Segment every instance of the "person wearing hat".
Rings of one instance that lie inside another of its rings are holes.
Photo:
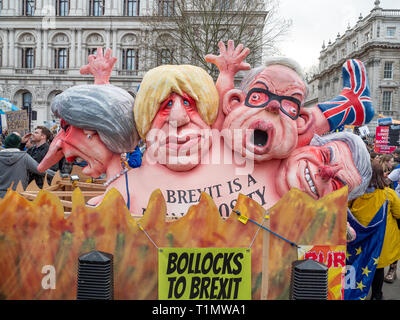
[[[28,154],[24,151],[20,151],[19,147],[21,142],[21,137],[14,133],[12,133],[5,138],[4,145],[4,149],[0,149],[0,198],[4,197],[13,181],[14,183],[12,189],[15,190],[20,180],[24,189],[28,186],[29,178],[29,172],[44,175],[44,173],[39,172],[37,169],[38,163]],[[49,171],[48,173],[53,173]]]

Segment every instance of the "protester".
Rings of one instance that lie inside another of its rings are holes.
[[[370,155],[371,161],[376,159],[378,155],[378,153],[372,151],[371,153],[370,151]]]
[[[395,191],[400,198],[400,183],[399,185],[400,179],[400,168],[398,167],[397,167],[388,175],[388,179],[392,181]],[[388,283],[392,283],[396,280],[397,276],[397,261],[390,265],[389,269],[384,279],[384,281]],[[397,220],[397,223],[400,230],[400,220]]]
[[[23,151],[26,151],[34,147],[36,145],[33,142],[32,136],[30,136],[27,141],[26,143]]]
[[[400,200],[395,191],[388,187],[385,181],[384,170],[382,165],[377,161],[373,161],[372,166],[372,177],[368,188],[365,194],[354,200],[349,203],[350,210],[356,219],[364,226],[368,226],[371,221],[387,199],[389,201],[388,205],[386,223],[386,229],[382,248],[373,280],[372,285],[372,294],[371,299],[376,300],[383,300],[382,290],[384,278],[384,268],[396,261],[400,258],[400,231],[397,226],[396,219],[400,219]]]
[[[27,153],[35,160],[40,163],[47,153],[49,149],[49,144],[48,142],[51,137],[51,132],[47,127],[43,126],[37,126],[32,134],[28,134],[23,137],[21,143],[20,149],[26,146],[29,138],[31,137],[32,141],[35,145],[35,146],[27,150]],[[43,175],[39,175],[34,173],[30,173],[29,182],[34,180],[39,188],[43,187],[44,178]],[[59,169],[57,163],[51,167],[51,170],[57,171]],[[51,177],[48,181],[51,182]]]
[[[379,161],[383,168],[385,177],[387,177],[390,172],[392,169],[395,163],[394,160],[394,156],[391,154],[384,154],[380,157]]]
[[[393,168],[395,168],[400,167],[400,148],[397,147],[393,153],[394,159],[394,163],[395,161]]]
[[[22,138],[15,134],[10,134],[5,140],[4,145],[5,149],[0,150],[0,198],[4,197],[12,182],[14,182],[12,189],[15,190],[20,180],[24,189],[28,186],[29,180],[29,173],[33,173],[44,176],[44,173],[40,173],[37,169],[38,164],[27,152],[19,150],[19,146]]]

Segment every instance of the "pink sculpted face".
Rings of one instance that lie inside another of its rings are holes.
[[[333,141],[321,146],[305,146],[297,149],[286,159],[282,161],[276,176],[276,182],[277,192],[281,197],[292,188],[297,188],[307,193],[315,199],[318,199],[348,184],[349,193],[361,183],[361,177],[352,159],[352,155],[346,143],[342,141]]]
[[[160,108],[153,121],[150,130],[146,136],[147,148],[146,154],[154,160],[161,164],[165,164],[169,169],[176,171],[187,171],[197,166],[200,163],[201,155],[208,151],[211,145],[211,137],[209,131],[210,127],[201,117],[196,107],[196,101],[187,95],[181,96],[175,93],[171,93],[169,97],[161,103]]]
[[[62,128],[53,140],[48,153],[41,163],[39,165],[38,169],[47,168],[49,162],[55,163],[55,162],[60,160],[64,155],[68,162],[72,162],[78,157],[86,161],[89,164],[81,170],[86,175],[94,177],[99,177],[102,173],[106,173],[115,154],[108,149],[100,139],[99,135],[94,131],[84,130],[68,124],[63,120],[61,120],[61,126]]]
[[[301,116],[301,109],[306,93],[306,88],[300,76],[292,69],[282,65],[270,65],[255,77],[249,88],[247,96],[241,91],[234,89],[228,92],[223,100],[226,117],[223,126],[223,133],[225,140],[229,147],[247,158],[263,161],[271,159],[281,159],[287,157],[295,148],[298,141],[299,127],[304,127],[304,120]]]

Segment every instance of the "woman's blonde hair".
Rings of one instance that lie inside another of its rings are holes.
[[[140,85],[139,91],[136,97],[134,107],[134,116],[137,129],[142,139],[144,139],[151,126],[151,124],[159,109],[162,102],[172,93],[176,93],[182,96],[185,93],[195,100],[197,109],[203,120],[209,125],[213,123],[217,117],[219,104],[219,96],[213,80],[202,68],[190,65],[163,65],[150,70],[146,73]]]

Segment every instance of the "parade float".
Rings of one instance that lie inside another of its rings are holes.
[[[220,55],[207,55],[206,60],[219,66],[220,74],[216,83],[202,68],[186,65],[160,66],[149,71],[144,77],[135,100],[125,92],[108,82],[115,59],[109,49],[103,57],[101,48],[80,71],[95,75],[95,84],[69,88],[55,98],[51,107],[54,114],[60,118],[61,127],[39,169],[44,171],[63,157],[72,161],[78,156],[88,163],[81,173],[94,178],[106,174],[105,182],[93,193],[76,182],[70,182],[69,189],[59,189],[69,183],[59,177],[39,192],[33,188],[10,190],[0,202],[0,297],[4,299],[74,299],[78,298],[139,299],[343,299],[346,259],[347,201],[363,194],[371,175],[369,154],[361,138],[351,133],[328,133],[343,125],[362,125],[368,123],[374,115],[365,67],[360,60],[348,60],[343,67],[343,89],[333,100],[304,109],[307,88],[298,63],[286,58],[271,58],[262,66],[248,71],[239,89],[233,86],[236,72],[251,69],[244,61],[249,51],[241,45],[235,48],[231,40],[227,46],[220,42]],[[141,137],[147,146],[141,167],[129,170],[120,160],[120,153],[132,151]],[[304,259],[317,261],[312,275],[322,277],[320,291],[307,290],[307,283],[312,277],[294,263]]]

